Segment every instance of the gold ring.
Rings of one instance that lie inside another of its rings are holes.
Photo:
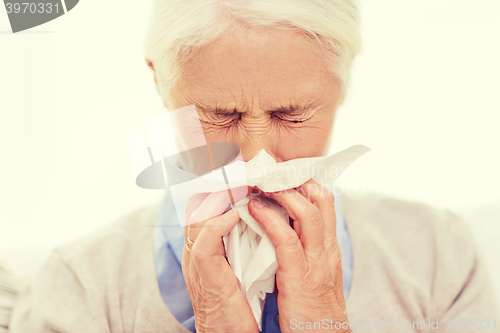
[[[191,251],[190,247],[192,247],[192,246],[194,243],[189,237],[188,235],[187,240],[187,241],[185,245],[187,250],[190,252],[191,252]],[[188,246],[189,244],[190,246]]]

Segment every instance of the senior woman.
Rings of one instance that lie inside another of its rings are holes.
[[[248,205],[249,212],[265,229],[275,247],[279,267],[276,276],[276,292],[267,296],[262,321],[262,332],[322,331],[355,332],[395,329],[417,332],[438,331],[466,331],[468,326],[455,327],[453,320],[472,320],[474,326],[494,330],[498,313],[487,272],[464,223],[451,212],[375,194],[336,196],[311,179],[300,187],[273,194],[262,194],[277,201],[294,221],[290,226],[274,211],[253,198]],[[225,0],[181,1],[157,0],[154,5],[151,29],[146,45],[146,61],[153,71],[158,91],[166,107],[171,110],[195,104],[207,141],[234,142],[241,148],[242,159],[247,162],[263,149],[279,162],[297,158],[324,156],[328,150],[336,111],[344,101],[354,57],[360,52],[359,15],[357,5],[351,0]],[[188,243],[183,228],[151,228],[151,226],[177,223],[173,199],[168,192],[161,206],[146,207],[124,216],[112,224],[72,244],[57,248],[32,284],[21,292],[13,312],[10,332],[259,332],[258,325],[225,257],[222,239],[240,220],[234,208],[201,223],[215,227],[191,228]]]

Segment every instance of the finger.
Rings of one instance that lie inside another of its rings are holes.
[[[311,179],[305,183],[299,188],[298,192],[319,208],[324,228],[324,233],[325,244],[329,246],[337,244],[336,227],[335,198],[333,194],[330,190]]]
[[[183,275],[186,283],[188,287],[189,290],[190,286],[190,283],[194,277],[193,274],[194,271],[192,267],[192,263],[190,259],[190,252],[191,248],[189,246],[189,251],[188,248],[189,244],[187,242],[187,237],[189,237],[189,231],[187,230],[190,226],[186,226],[185,228],[184,226],[184,233],[185,237],[183,251],[181,268],[182,268]]]
[[[295,223],[295,221],[290,216],[290,226],[294,229],[297,234],[300,240],[301,236],[301,224],[299,223]]]
[[[228,207],[230,201],[227,191],[219,191],[221,192],[205,193],[201,193],[195,194],[188,199],[185,210],[184,219],[186,227],[184,231],[185,239],[185,250],[192,245],[188,243],[187,237],[194,242],[207,220],[223,213]],[[234,195],[233,199],[238,201],[246,197],[253,187],[242,186],[231,190]],[[185,256],[189,259],[190,253]]]
[[[187,258],[189,264],[190,253],[186,251],[188,247],[192,246],[188,243],[188,237],[192,241],[197,238],[198,233],[199,233],[204,222],[200,222],[193,227],[193,225],[189,224],[189,218],[193,211],[195,211],[203,201],[208,195],[208,193],[200,193],[192,195],[186,202],[184,218],[184,243],[183,258]]]
[[[283,220],[279,214],[270,208],[263,205],[259,200],[254,198],[248,203],[249,212],[264,228],[271,241],[276,246],[276,255],[279,267],[285,272],[292,272],[303,271],[307,269],[307,265],[303,247],[297,234],[290,226],[287,222]]]
[[[193,270],[188,268],[191,267],[190,257],[190,253],[186,248],[192,246],[187,242],[188,236],[190,240],[196,239],[198,233],[202,224],[201,223],[196,226],[199,228],[191,228],[191,225],[188,223],[190,215],[191,215],[209,194],[210,193],[198,193],[193,195],[187,199],[185,207],[184,220],[184,238],[183,258],[182,260],[185,267],[182,267],[183,271],[186,267],[188,270],[188,274]]]
[[[241,200],[247,196],[251,190],[251,187],[245,186],[241,186],[228,190],[220,191],[211,193],[207,196],[199,206],[191,215],[189,218],[189,224],[193,224],[202,221],[207,220],[211,218],[219,215],[225,212],[232,201],[237,202]]]
[[[189,225],[190,217],[209,195],[211,193],[196,193],[187,199],[185,206],[184,217],[184,226],[185,226]]]
[[[186,248],[193,246],[187,242],[188,237],[191,240],[196,239],[197,235],[199,232],[200,228],[192,228],[188,221],[191,215],[201,204],[210,193],[196,193],[187,199],[185,206],[184,219],[184,244],[182,262],[182,270],[185,277],[186,283],[189,286],[190,281],[196,281],[197,276],[196,271],[192,266],[192,263],[190,259],[190,251]],[[201,228],[201,223],[196,226]]]
[[[190,227],[190,225],[184,227],[184,243],[182,261],[182,268],[184,272],[185,267],[186,267],[190,268],[192,264],[190,258],[192,247],[193,244],[188,242],[188,239],[192,240],[193,235],[191,234],[193,233]]]
[[[312,203],[300,193],[293,189],[289,189],[284,191],[269,193],[269,197],[277,201],[288,213],[294,220],[295,224],[300,224],[300,240],[303,246],[307,258],[319,260],[324,253],[324,230],[320,209]]]
[[[206,221],[191,249],[190,257],[199,275],[204,277],[208,283],[215,282],[220,278],[219,274],[223,267],[227,262],[220,252],[220,248],[222,244],[222,237],[229,233],[232,229],[240,220],[239,214],[236,210],[232,209],[222,215]]]

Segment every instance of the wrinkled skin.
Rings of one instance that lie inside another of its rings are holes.
[[[163,99],[173,109],[195,104],[200,118],[206,140],[232,142],[241,146],[241,160],[248,161],[263,148],[279,162],[302,157],[324,156],[328,149],[336,111],[341,99],[339,81],[329,73],[322,51],[315,48],[313,42],[296,32],[265,27],[248,27],[235,34],[231,33],[200,49],[184,65],[185,71],[173,96]],[[290,320],[294,319],[300,322],[328,320],[343,322],[348,321],[343,295],[340,251],[336,236],[336,221],[333,195],[329,190],[310,180],[301,187],[271,194],[260,193],[277,201],[288,213],[293,220],[293,227],[282,219],[270,208],[258,206],[255,198],[249,202],[249,212],[266,230],[275,246],[279,267],[276,277],[277,294],[281,332],[291,332]],[[234,227],[239,219],[237,212],[229,218],[230,211],[205,220],[203,210],[208,206],[211,214],[225,212],[228,202],[220,192],[209,195],[202,194],[191,197],[186,206],[185,236],[194,241],[191,252],[184,250],[182,268],[194,308],[197,332],[258,332],[257,325],[246,300],[238,288],[237,280],[226,260],[222,237]],[[240,188],[236,197],[244,198],[252,188]],[[207,199],[211,202],[197,211],[195,220],[189,218]],[[293,112],[286,112],[291,105]]]

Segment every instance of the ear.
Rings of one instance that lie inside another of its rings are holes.
[[[154,72],[154,68],[153,64],[150,60],[146,58],[145,60],[149,68]],[[155,85],[157,81],[156,78],[156,73],[155,71],[154,77]]]
[[[150,68],[150,69],[154,71],[154,67],[152,63],[149,59],[146,58],[145,60],[147,64]]]
[[[145,60],[148,66],[152,71],[153,69],[154,75],[154,79],[155,83],[158,93],[160,93],[160,91],[157,82],[156,76],[156,72],[155,72],[153,63],[148,59],[146,58]],[[163,103],[165,107],[169,108],[164,100],[164,103]]]

